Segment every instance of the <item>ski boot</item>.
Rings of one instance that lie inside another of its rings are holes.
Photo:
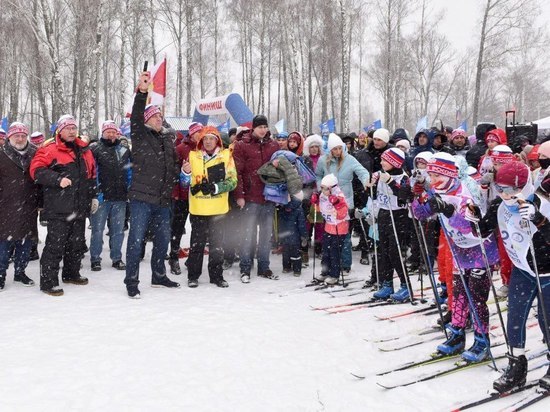
[[[545,375],[539,380],[539,384],[540,388],[546,390],[546,391],[550,391],[550,365]],[[550,362],[550,354],[547,354],[547,358]]]
[[[509,291],[509,287],[508,286],[503,284],[500,288],[496,290],[496,295],[499,300],[505,300],[508,296]]]
[[[480,362],[484,360],[489,356],[490,344],[488,336],[484,337],[481,333],[475,332],[474,337],[474,344],[467,350],[462,353],[462,358],[466,361],[470,363],[476,363]]]
[[[394,292],[394,290],[392,282],[390,282],[386,281],[382,283],[382,287],[376,292],[373,294],[373,298],[377,300],[385,300],[389,298]]]
[[[390,295],[390,298],[395,301],[401,303],[406,301],[410,299],[410,294],[406,284],[401,284],[400,288],[397,292]]]
[[[449,356],[457,354],[464,350],[465,344],[465,337],[464,330],[461,328],[455,327],[451,324],[446,327],[449,332],[449,338],[443,343],[437,346],[437,352],[442,355]]]
[[[444,283],[443,283],[439,286],[441,287],[441,291],[438,296],[438,301],[441,305],[442,304],[446,303],[448,298],[447,285]]]
[[[322,272],[318,274],[313,275],[316,282],[322,283],[327,279],[328,275]]]
[[[325,285],[330,286],[336,285],[338,283],[339,279],[338,277],[327,276],[325,280],[324,279]]]
[[[500,378],[493,382],[493,388],[500,393],[507,392],[514,388],[524,386],[526,382],[527,370],[527,360],[525,356],[521,355],[517,357],[507,354],[509,361],[508,366]]]
[[[452,311],[450,310],[444,314],[442,320],[441,318],[437,319],[437,325],[443,328],[452,321]]]

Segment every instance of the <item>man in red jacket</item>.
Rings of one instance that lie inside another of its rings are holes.
[[[256,172],[264,163],[268,162],[275,151],[279,150],[279,145],[270,136],[267,118],[263,115],[256,115],[252,123],[252,130],[245,132],[241,141],[235,144],[233,155],[238,175],[238,182],[234,194],[237,204],[243,211],[243,238],[241,246],[241,258],[240,263],[241,279],[242,283],[249,283],[255,240],[256,226],[259,226],[259,232],[257,258],[258,262],[258,276],[272,279],[276,279],[269,267],[270,242],[273,228],[272,227],[275,204],[265,200],[263,195],[264,185]]]
[[[61,260],[63,260],[62,278],[63,282],[86,286],[88,279],[80,275],[80,266],[85,246],[85,219],[91,213],[95,213],[99,207],[95,186],[96,172],[94,159],[88,144],[78,137],[78,128],[75,120],[72,116],[64,115],[58,121],[54,139],[38,150],[30,165],[30,176],[37,183],[42,186],[44,199],[43,218],[48,221],[48,232],[41,260],[40,288],[43,292],[53,296],[63,295],[63,289],[59,288],[58,274]]]

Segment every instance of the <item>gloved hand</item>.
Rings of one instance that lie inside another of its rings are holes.
[[[424,184],[419,182],[418,180],[417,180],[414,185],[413,190],[414,195],[420,196],[425,191]]]
[[[201,189],[200,189],[204,195],[211,195],[215,194],[216,190],[215,184],[213,183],[203,183],[199,186],[201,186]]]
[[[302,248],[306,248],[308,245],[308,238],[306,237],[302,237],[301,240],[301,246]]]
[[[364,215],[363,214],[359,208],[355,208],[354,211],[354,217],[357,219],[363,219]]]
[[[379,180],[383,183],[384,183],[388,184],[391,180],[391,176],[389,173],[380,171],[382,172],[379,172]]]
[[[317,205],[319,202],[319,194],[315,192],[313,193],[312,193],[310,201],[311,203]]]
[[[338,203],[339,203],[340,199],[337,196],[333,195],[329,195],[328,199],[330,203],[334,205]]]
[[[408,203],[412,202],[412,201],[414,197],[411,188],[408,184],[404,184],[399,188],[397,196],[397,201],[399,206],[402,207],[406,206]]]
[[[99,200],[97,198],[93,198],[91,202],[91,214],[95,214],[97,211],[99,207]]]
[[[436,195],[430,198],[428,202],[430,208],[433,213],[442,213],[445,217],[450,218],[453,214],[455,210],[454,206],[443,201],[440,196]]]
[[[200,191],[201,191],[202,186],[201,184],[197,184],[192,186],[191,185],[190,190],[191,194],[194,196]]]
[[[488,186],[494,181],[494,174],[493,172],[489,172],[485,174],[484,174],[481,179],[480,182],[481,185]]]
[[[481,217],[481,211],[478,206],[477,206],[473,204],[469,204],[467,208],[466,207],[465,218],[466,220],[474,223],[478,223],[480,221]]]
[[[413,173],[413,177],[415,178],[416,182],[422,184],[425,182],[425,178],[424,176],[419,170],[415,170]]]
[[[535,220],[535,216],[537,212],[537,208],[534,204],[530,202],[525,201],[523,202],[522,202],[519,208],[519,212],[522,218],[526,220],[531,221]]]

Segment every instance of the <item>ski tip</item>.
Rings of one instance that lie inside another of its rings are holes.
[[[395,387],[385,385],[378,382],[376,384],[380,387],[387,390],[393,389]]]
[[[363,380],[367,377],[360,375],[356,374],[352,372],[350,372],[351,375],[357,379],[362,380]]]

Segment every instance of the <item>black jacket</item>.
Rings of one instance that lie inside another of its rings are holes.
[[[30,163],[36,152],[36,147],[29,143],[26,152],[22,154],[12,147],[10,143],[7,141],[0,149],[0,211],[0,240],[21,240],[27,236],[37,240],[37,211],[39,200],[39,193],[38,186],[34,183],[29,174]]]
[[[144,111],[148,93],[142,93],[138,91],[135,98],[131,118],[132,164],[132,181],[128,196],[130,200],[136,200],[165,207],[170,206],[172,189],[178,180],[179,173],[174,145],[170,135],[162,132],[157,132],[146,126],[144,120]]]
[[[97,144],[91,148],[96,164],[96,170],[98,182],[98,193],[103,195],[103,201],[126,201],[128,196],[128,178],[130,165],[130,150],[120,144],[118,139],[113,142],[102,138]]]

